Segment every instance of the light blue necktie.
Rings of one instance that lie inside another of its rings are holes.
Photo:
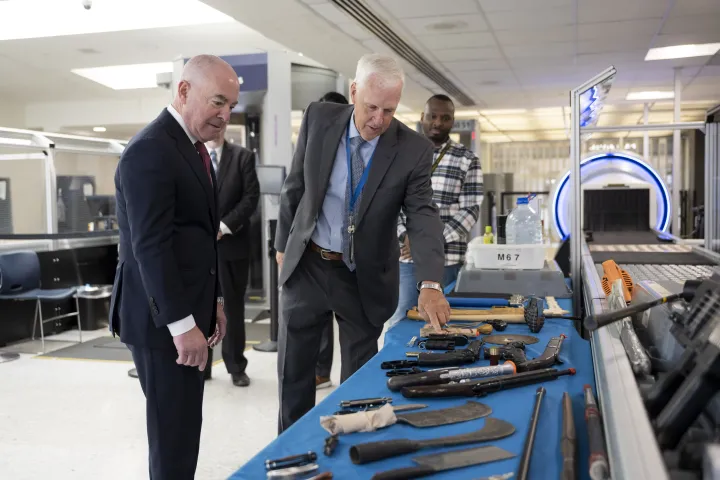
[[[216,173],[217,173],[218,168],[218,164],[217,153],[215,149],[211,149],[213,150],[210,150],[210,156],[212,165]]]
[[[359,135],[350,139],[352,182],[352,191],[349,181],[346,188],[345,203],[345,211],[342,234],[343,246],[343,260],[350,271],[355,271],[354,252],[355,246],[353,236],[349,231],[349,223],[348,212],[350,199],[360,181],[364,171],[365,167],[360,151],[362,146],[365,142],[362,137]],[[357,222],[357,211],[361,202],[362,194],[361,192],[354,206],[356,211],[352,212],[355,226]]]

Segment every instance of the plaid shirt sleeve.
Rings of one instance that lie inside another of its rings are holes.
[[[444,237],[446,243],[463,241],[467,239],[473,226],[478,220],[480,208],[483,198],[483,177],[480,162],[477,156],[467,149],[465,156],[470,160],[470,164],[458,198],[459,210],[449,220],[445,222]]]
[[[398,217],[397,230],[397,234],[398,240],[399,242],[403,234],[406,234],[407,230],[406,225],[406,218],[405,214],[402,210]]]

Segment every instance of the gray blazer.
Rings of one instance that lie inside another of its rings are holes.
[[[394,312],[398,304],[399,266],[399,247],[397,239],[397,218],[402,208],[407,217],[407,227],[418,281],[442,281],[444,268],[444,246],[443,227],[438,210],[432,200],[431,170],[433,150],[432,145],[427,139],[394,119],[387,131],[380,137],[358,210],[355,238],[355,263],[360,299],[368,319],[375,325],[382,325]],[[352,114],[353,106],[325,103],[312,103],[305,112],[291,167],[282,190],[275,244],[277,251],[285,253],[278,284],[283,285],[292,274],[310,242],[325,196],[339,143]]]

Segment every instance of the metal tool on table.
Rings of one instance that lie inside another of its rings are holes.
[[[386,404],[371,405],[373,406],[347,408],[334,412],[333,415],[349,415],[358,413],[363,412],[377,410]],[[401,412],[406,411],[423,409],[428,406],[424,404],[405,404],[401,405],[392,405],[393,412]]]
[[[562,433],[560,447],[563,460],[563,465],[561,473],[561,480],[577,480],[576,460],[577,456],[577,445],[576,432],[572,408],[571,398],[568,392],[563,393],[562,406],[563,410]]]
[[[516,366],[518,372],[523,372],[551,367],[557,364],[562,364],[559,355],[565,335],[551,338],[545,348],[543,354],[531,360],[527,360],[525,353],[525,345],[521,342],[515,342],[504,346],[492,348],[499,348],[501,358],[507,361],[513,362]],[[486,359],[491,357],[491,353],[489,348],[483,349],[483,355]]]
[[[514,477],[514,472],[510,472],[504,474],[492,475],[488,477],[484,477],[476,480],[506,480],[510,479]]]
[[[429,334],[425,340],[421,340],[418,345],[421,349],[430,350],[454,350],[456,346],[463,346],[468,345],[470,339],[466,336],[460,335]]]
[[[501,345],[505,345],[517,342],[521,342],[525,345],[529,345],[534,344],[539,342],[538,338],[533,336],[528,335],[510,334],[496,334],[494,335],[489,335],[483,338],[484,343],[489,344]]]
[[[458,322],[484,322],[492,320],[502,320],[508,323],[515,323],[520,324],[525,323],[524,313],[524,309],[521,305],[520,307],[493,307],[486,309],[451,309],[449,321]],[[424,321],[424,319],[415,306],[414,308],[407,311],[407,318],[413,320]]]
[[[417,336],[412,336],[410,340],[406,345],[408,347],[414,347],[415,343],[417,340]]]
[[[562,376],[576,374],[575,368],[560,371],[550,368],[540,370],[518,373],[514,375],[509,375],[455,384],[428,386],[405,387],[401,391],[402,395],[407,398],[466,397],[482,396],[499,391],[554,380]]]
[[[592,480],[605,480],[609,478],[609,467],[602,426],[600,415],[595,398],[590,385],[584,385],[585,407],[585,416],[589,439],[589,448],[590,452],[589,461],[589,475]]]
[[[442,370],[447,371],[460,368],[460,367],[455,366],[453,367],[445,367],[433,369],[424,370],[417,367],[406,368],[402,369],[396,369],[385,372],[387,377],[391,377],[407,375],[423,373],[428,372],[438,371]]]
[[[386,361],[381,364],[382,369],[388,369],[409,368],[421,366],[433,367],[456,366],[476,362],[479,358],[483,342],[483,340],[474,340],[465,348],[443,353],[409,352],[405,354],[408,356],[415,356],[416,360],[406,360]]]
[[[333,476],[331,472],[324,472],[308,479],[309,480],[332,480]]]
[[[315,463],[308,463],[303,465],[284,468],[280,469],[270,470],[265,473],[268,480],[274,479],[293,480],[305,478],[310,474],[318,470],[319,466]]]
[[[426,440],[400,439],[365,443],[352,446],[350,450],[350,458],[353,463],[360,465],[415,452],[422,449],[454,446],[486,442],[501,439],[512,435],[515,431],[515,426],[503,420],[489,417],[485,419],[485,425],[480,429],[470,433]]]
[[[428,476],[444,471],[473,466],[513,458],[515,455],[503,449],[492,446],[485,446],[447,452],[418,457],[411,459],[418,466],[404,468],[378,473],[373,476],[371,480],[403,480]]]
[[[536,297],[530,297],[527,304],[525,306],[524,319],[529,328],[532,333],[539,333],[544,325],[545,318],[544,311],[544,304],[543,300]]]
[[[339,405],[343,409],[363,409],[374,408],[382,406],[393,401],[391,397],[375,397],[373,398],[360,399],[352,400],[342,400]]]
[[[621,322],[620,338],[634,373],[643,376],[650,375],[652,365],[650,359],[640,341],[636,333],[630,318],[626,316]],[[618,279],[612,284],[611,292],[608,296],[608,305],[613,310],[619,310],[627,307],[623,291],[625,287],[622,279]]]
[[[425,338],[429,337],[431,335],[463,335],[469,338],[475,338],[479,336],[492,333],[492,327],[485,324],[481,324],[476,326],[464,324],[461,326],[449,324],[444,325],[439,333],[435,329],[432,325],[425,324],[420,331],[420,337]]]
[[[432,427],[436,426],[454,424],[486,417],[492,413],[492,409],[487,405],[474,401],[468,401],[463,405],[459,406],[413,413],[402,413],[396,414],[397,423],[403,423],[418,428]]]
[[[534,442],[537,430],[541,405],[546,392],[545,387],[539,387],[536,391],[533,412],[531,416],[528,432],[525,441],[522,454],[519,465],[517,479],[520,480],[527,480],[531,461]]]
[[[310,451],[306,453],[285,457],[278,459],[265,461],[265,467],[268,471],[300,466],[312,463],[317,460],[317,453]]]
[[[339,442],[337,434],[329,436],[325,439],[323,453],[327,456],[332,456]]]
[[[439,370],[403,376],[396,376],[388,379],[387,385],[390,390],[396,392],[405,387],[428,385],[437,385],[477,378],[506,375],[512,375],[516,373],[516,365],[512,362],[506,362],[505,364],[496,366],[485,366],[479,367],[461,368],[450,370]]]

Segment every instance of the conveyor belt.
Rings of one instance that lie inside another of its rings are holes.
[[[595,251],[591,251],[592,258],[594,263],[598,264],[608,260],[613,260],[619,264],[658,265],[683,265],[706,266],[710,264],[710,260],[702,255],[692,252],[673,253],[669,252],[654,252],[608,251],[601,252]]]
[[[652,265],[627,263],[627,264],[618,262],[618,265],[627,272],[635,283],[645,280],[650,280],[658,282],[668,280],[683,283],[687,280],[709,277],[712,274],[713,266],[707,265],[700,265],[656,264]],[[600,278],[604,275],[603,269],[601,264],[595,264]]]
[[[593,241],[588,244],[594,263],[598,264],[608,260],[613,260],[619,264],[658,265],[707,265],[711,263],[706,257],[694,252],[690,245],[679,245],[660,241],[654,232],[632,232],[593,232]]]
[[[634,244],[659,244],[663,243],[657,238],[657,234],[653,231],[649,230],[647,231],[602,231],[592,232],[592,242],[588,242],[588,246],[601,245]]]

